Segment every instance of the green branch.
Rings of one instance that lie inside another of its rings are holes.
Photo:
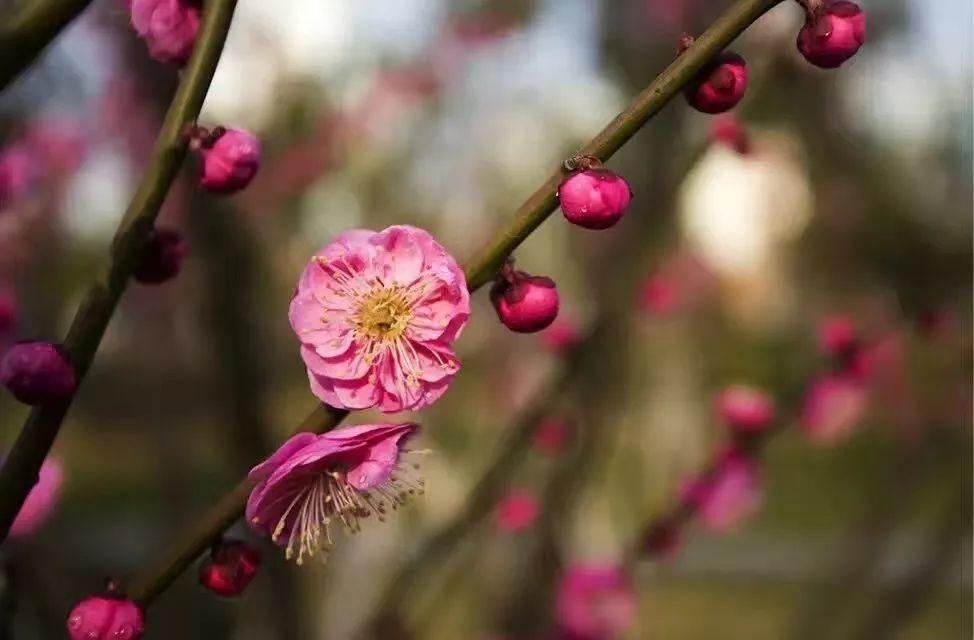
[[[91,0],[25,0],[20,9],[0,25],[0,90],[5,89],[44,49],[58,34],[90,4]]]
[[[206,3],[200,35],[193,55],[167,113],[145,174],[117,230],[111,246],[109,264],[88,290],[75,316],[65,341],[80,384],[88,370],[107,327],[130,277],[137,265],[160,208],[187,155],[188,141],[184,134],[186,127],[196,121],[217,66],[236,5],[236,0],[211,0]],[[0,471],[0,542],[5,540],[10,527],[28,493],[37,481],[39,469],[54,442],[71,404],[70,400],[63,403],[35,408],[29,416]]]
[[[580,149],[580,153],[607,160],[674,97],[714,57],[723,50],[749,26],[782,0],[739,0],[695,41],[694,45],[672,63],[590,142]],[[207,512],[197,523],[180,538],[162,559],[132,581],[128,590],[130,596],[146,607],[161,593],[234,522],[243,515],[248,495],[253,486],[251,480],[245,479]],[[467,264],[464,269],[470,291],[475,291],[491,280],[504,261],[557,207],[557,188],[564,174],[560,168],[532,195],[519,207],[511,221]],[[349,413],[320,405],[294,430],[321,433],[334,429]]]

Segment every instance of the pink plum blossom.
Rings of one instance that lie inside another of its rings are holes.
[[[562,638],[574,640],[610,640],[621,637],[634,623],[637,609],[636,597],[629,577],[620,566],[612,564],[577,564],[569,567],[560,582],[556,597],[556,616],[558,628]]]
[[[640,290],[640,306],[645,312],[655,315],[665,315],[678,309],[682,302],[681,291],[678,284],[663,274],[655,274],[647,279]]]
[[[194,48],[200,24],[200,7],[189,0],[130,0],[131,21],[134,29],[147,44],[150,55],[157,60],[182,66],[188,61]]]
[[[323,559],[333,544],[330,525],[339,523],[349,533],[360,531],[361,520],[374,514],[381,522],[390,508],[396,509],[411,495],[423,492],[424,482],[412,474],[418,465],[408,465],[403,459],[403,446],[419,427],[414,423],[398,424],[375,424],[341,428],[324,434],[300,433],[287,440],[273,455],[250,471],[249,478],[256,482],[246,506],[246,519],[253,529],[269,536],[278,545],[285,548],[286,557],[299,563],[320,553]]]
[[[805,396],[801,419],[801,425],[804,432],[811,441],[820,444],[831,444],[845,439],[850,436],[863,417],[867,406],[868,395],[867,390],[862,381],[850,375],[838,374],[827,374],[814,381]]]
[[[517,489],[509,492],[498,504],[494,513],[494,523],[497,529],[505,533],[518,533],[532,526],[536,520],[539,512],[539,505],[537,497],[533,493],[521,489]]]
[[[318,252],[303,271],[289,313],[291,325],[301,343],[301,355],[308,370],[312,392],[322,401],[334,407],[350,409],[378,408],[385,412],[422,409],[442,396],[461,366],[452,346],[469,318],[470,308],[465,276],[456,262],[427,231],[409,226],[392,226],[380,232],[353,230],[344,232]]]
[[[829,356],[838,357],[850,350],[856,348],[858,344],[858,336],[851,319],[845,316],[832,316],[822,320],[818,327],[818,342],[821,350]]]
[[[734,529],[757,512],[763,502],[763,494],[758,467],[755,462],[737,449],[729,448],[720,455],[714,468],[710,474],[689,480],[684,483],[681,491],[683,502],[693,507],[702,523],[708,528],[716,532],[724,533]]]
[[[719,418],[738,432],[759,432],[769,427],[774,419],[774,403],[771,397],[764,391],[743,385],[732,385],[723,390],[718,396],[715,403],[716,412]]]
[[[43,463],[39,472],[39,479],[28,495],[10,528],[9,535],[14,538],[22,538],[32,535],[47,521],[58,502],[63,481],[63,468],[55,458],[47,458]]]
[[[30,122],[24,134],[24,144],[30,151],[42,170],[47,173],[63,177],[72,174],[81,164],[86,154],[88,145],[87,137],[82,129],[80,122],[65,118],[50,116],[38,118]]]

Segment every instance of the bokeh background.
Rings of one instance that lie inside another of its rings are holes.
[[[712,411],[714,394],[731,382],[762,386],[777,398],[785,428],[763,454],[765,502],[760,514],[730,534],[716,535],[692,524],[675,559],[634,565],[640,616],[628,638],[860,638],[963,639],[971,637],[971,406],[972,6],[967,0],[865,0],[870,40],[854,59],[833,73],[809,67],[794,48],[801,11],[786,1],[749,30],[733,47],[749,61],[752,84],[737,114],[749,130],[751,149],[745,156],[710,141],[711,120],[675,100],[609,163],[631,181],[635,197],[628,217],[610,232],[586,232],[555,215],[516,252],[519,266],[558,281],[566,327],[610,326],[564,393],[556,393],[543,412],[571,424],[571,443],[559,457],[527,450],[512,464],[507,485],[543,497],[539,521],[519,534],[501,531],[489,515],[419,573],[395,607],[397,624],[417,638],[493,638],[550,624],[549,595],[559,567],[577,560],[614,560],[623,555],[648,520],[672,507],[681,478],[705,465],[727,435]],[[242,0],[201,123],[240,126],[259,132],[266,153],[255,184],[238,196],[218,200],[196,192],[190,165],[168,196],[160,221],[187,232],[191,250],[180,277],[161,287],[130,286],[54,451],[66,470],[62,498],[52,519],[35,535],[3,547],[2,633],[15,638],[59,637],[70,603],[99,588],[103,577],[133,575],[270,449],[314,406],[286,315],[298,273],[311,253],[341,229],[411,223],[429,229],[462,261],[476,250],[561,161],[605,124],[672,59],[680,33],[703,30],[730,2],[695,0],[290,0],[286,3]],[[0,208],[0,283],[17,293],[20,320],[4,341],[28,337],[60,339],[99,264],[147,157],[178,74],[151,60],[131,30],[123,2],[98,0],[0,100],[0,133],[6,147],[37,135],[49,163],[28,193]],[[459,348],[465,368],[443,401],[421,415],[428,493],[386,523],[342,539],[326,566],[295,568],[263,540],[264,570],[240,601],[219,600],[198,587],[191,571],[151,610],[148,638],[350,638],[368,620],[404,562],[459,511],[503,439],[566,365],[549,339],[508,333],[481,294]],[[822,320],[846,316],[882,357],[850,437],[826,446],[809,440],[795,424],[804,388],[829,366],[815,338]],[[0,434],[10,443],[27,412],[7,395],[0,397]]]

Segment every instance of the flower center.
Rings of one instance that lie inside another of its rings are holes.
[[[404,332],[412,316],[411,307],[406,297],[399,287],[384,287],[371,292],[360,304],[356,312],[354,321],[357,331],[362,335],[377,340],[397,340]]]

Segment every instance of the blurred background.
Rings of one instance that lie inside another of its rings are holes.
[[[147,638],[353,638],[458,638],[547,637],[557,575],[572,562],[624,559],[647,522],[673,508],[682,479],[705,466],[728,436],[712,411],[714,395],[730,383],[757,385],[775,396],[783,428],[762,453],[763,509],[732,531],[718,534],[692,523],[675,558],[631,564],[639,614],[625,638],[859,638],[962,639],[971,637],[971,544],[972,8],[969,1],[865,0],[870,40],[843,69],[827,72],[808,66],[793,46],[803,16],[791,1],[771,11],[733,46],[748,60],[752,85],[735,115],[748,131],[746,153],[714,139],[714,118],[693,111],[678,97],[608,164],[631,182],[635,197],[627,217],[609,232],[584,231],[555,214],[516,253],[519,267],[557,280],[563,306],[556,329],[534,336],[507,332],[482,294],[457,349],[465,368],[443,400],[420,416],[427,493],[385,523],[342,538],[326,566],[294,567],[262,539],[263,569],[241,600],[220,600],[199,587],[191,570],[150,611]],[[219,200],[196,191],[192,162],[169,194],[159,222],[186,232],[191,250],[179,278],[157,288],[131,284],[54,450],[65,477],[53,516],[35,531],[4,546],[0,614],[5,638],[61,637],[66,610],[110,575],[123,579],[156,559],[172,538],[290,433],[315,403],[286,317],[289,298],[308,256],[340,230],[408,222],[428,229],[463,262],[566,157],[592,136],[672,60],[681,32],[701,33],[731,0],[442,0],[241,2],[200,124],[247,127],[260,135],[265,158],[254,184],[238,196]],[[0,208],[0,284],[16,302],[16,316],[0,339],[61,339],[136,185],[178,76],[148,57],[121,1],[98,0],[17,84],[0,97],[1,149],[30,149],[42,170]],[[801,417],[809,388],[833,367],[818,343],[823,321],[848,320],[870,353],[871,372],[852,398],[828,405],[843,437],[820,439]],[[497,490],[536,497],[539,514],[514,528],[489,505],[439,538],[410,577],[402,567],[469,506],[468,495],[514,429],[539,416],[562,425],[556,440],[522,445]],[[6,393],[0,399],[0,433],[9,447],[27,412]],[[587,357],[565,362],[564,347],[596,326],[601,330],[581,346]]]

